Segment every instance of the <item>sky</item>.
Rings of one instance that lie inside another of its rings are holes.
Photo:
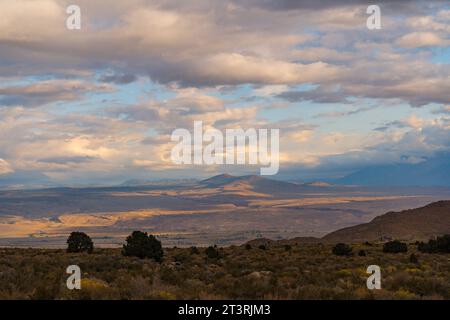
[[[0,0],[0,184],[12,187],[31,187],[41,185],[93,185],[116,184],[129,179],[145,179],[149,180],[208,177],[219,173],[248,174],[259,172],[259,166],[191,166],[174,164],[169,157],[172,148],[171,133],[178,128],[193,130],[193,121],[203,121],[206,128],[280,128],[280,178],[312,179],[337,178],[367,166],[394,163],[417,163],[450,151],[450,7],[447,1],[377,1],[381,11],[381,29],[369,30],[366,25],[368,2],[360,0],[337,1],[287,0],[241,0],[215,1],[133,0],[123,1],[101,0]],[[66,28],[67,8],[72,3],[81,8],[81,30],[70,30]]]

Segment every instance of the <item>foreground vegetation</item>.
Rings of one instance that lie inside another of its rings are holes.
[[[383,253],[383,244],[352,244],[353,253],[340,256],[333,254],[333,245],[314,244],[255,246],[245,246],[221,248],[165,248],[162,262],[123,255],[121,249],[96,249],[91,253],[68,253],[64,250],[24,249],[0,249],[0,299],[286,299],[450,299],[450,255],[443,253],[424,253],[417,250],[415,245],[409,245],[406,253]],[[66,286],[66,268],[70,265],[78,265],[82,272],[81,290],[68,290]],[[373,264],[381,267],[381,290],[367,290],[367,267]]]

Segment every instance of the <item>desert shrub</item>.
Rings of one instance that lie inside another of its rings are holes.
[[[249,250],[253,247],[249,244],[246,244],[245,247],[246,250]]]
[[[196,255],[200,253],[197,247],[196,246],[192,246],[190,250],[190,254],[192,255]]]
[[[127,237],[126,242],[123,246],[122,254],[125,256],[134,256],[138,257],[142,259],[147,258],[153,259],[158,262],[161,262],[163,255],[163,251],[162,246],[160,241],[156,239],[153,235],[149,235],[145,232],[138,231],[134,231],[131,235]]]
[[[413,250],[400,258],[394,254],[381,254],[383,244],[374,243],[372,247],[365,247],[362,243],[353,247],[356,258],[338,257],[331,254],[332,245],[302,244],[300,248],[293,245],[289,254],[284,249],[284,245],[268,246],[269,251],[261,251],[256,244],[250,251],[240,247],[217,248],[221,260],[208,259],[205,254],[206,248],[197,247],[202,255],[190,255],[191,248],[164,249],[164,258],[161,264],[149,259],[128,258],[121,254],[122,248],[95,249],[95,254],[67,254],[65,250],[0,248],[0,299],[193,299],[409,299],[450,299],[450,265],[446,254],[421,254],[414,251],[421,265],[412,264],[409,259]],[[367,263],[383,264],[382,290],[367,290],[365,284]],[[69,264],[78,264],[83,271],[82,290],[67,290],[66,283],[67,276],[64,271]],[[367,258],[356,256],[363,248],[371,260],[364,262]],[[188,257],[181,265],[175,261]]]
[[[417,257],[413,252],[410,256],[409,260],[411,264],[412,263],[417,264],[419,262]]]
[[[344,243],[338,243],[333,247],[332,252],[334,255],[341,256],[347,256],[351,254],[352,250],[352,248],[348,245]]]
[[[285,251],[291,251],[292,248],[290,244],[289,246],[288,244],[284,246]]]
[[[59,284],[58,280],[55,275],[51,274],[52,275],[48,275],[45,277],[41,278],[39,283],[36,287],[32,295],[31,294],[31,299],[36,300],[54,300],[57,295],[59,291]]]
[[[437,252],[444,253],[450,253],[450,233],[449,235],[445,235],[441,237],[437,237],[436,242]]]
[[[366,251],[364,250],[360,250],[359,249],[358,256],[366,256]]]
[[[67,240],[68,247],[67,248],[67,252],[70,253],[74,253],[83,252],[92,253],[94,248],[93,242],[90,237],[86,234],[82,232],[72,232]]]
[[[187,252],[181,252],[173,255],[173,260],[174,262],[183,263],[189,260],[190,258]]]
[[[429,242],[428,243],[420,242],[417,245],[417,249],[421,252],[427,253],[431,253],[432,250],[431,249],[432,246],[431,246],[430,242],[435,240],[429,240]]]
[[[220,257],[220,253],[217,247],[218,246],[209,246],[206,250],[205,252],[207,257],[210,259],[219,259]]]
[[[81,281],[81,290],[73,292],[76,296],[76,299],[89,300],[106,300],[114,298],[114,293],[109,284],[102,280],[93,278],[82,278]]]
[[[390,241],[385,243],[383,246],[383,252],[388,253],[398,253],[407,252],[407,245],[397,240],[393,240],[395,241]]]
[[[266,250],[266,246],[262,244],[257,247],[262,250]]]
[[[420,242],[417,247],[419,251],[429,253],[450,253],[450,235],[443,235],[445,236],[438,237],[434,240],[435,239],[431,239],[427,242],[429,243]]]

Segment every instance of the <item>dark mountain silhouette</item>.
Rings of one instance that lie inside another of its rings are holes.
[[[147,186],[183,186],[192,185],[199,181],[195,180],[197,179],[168,179],[152,180],[134,179],[130,179],[119,185],[122,187],[126,187]]]
[[[335,181],[337,184],[356,185],[381,186],[450,186],[450,155],[442,155],[416,164],[402,163],[388,165],[372,166],[359,170]]]

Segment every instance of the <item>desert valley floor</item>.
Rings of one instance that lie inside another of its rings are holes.
[[[338,229],[367,222],[387,212],[419,207],[435,201],[450,199],[450,188],[433,188],[407,187],[383,188],[329,185],[322,183],[299,184],[277,181],[255,176],[235,177],[227,175],[221,175],[203,181],[171,185],[125,186],[97,188],[58,188],[38,190],[0,191],[0,246],[64,248],[67,235],[72,231],[83,231],[89,234],[100,247],[119,247],[132,230],[142,230],[159,236],[165,246],[218,245],[242,244],[246,241],[260,237],[279,239],[310,236],[319,237]]]

